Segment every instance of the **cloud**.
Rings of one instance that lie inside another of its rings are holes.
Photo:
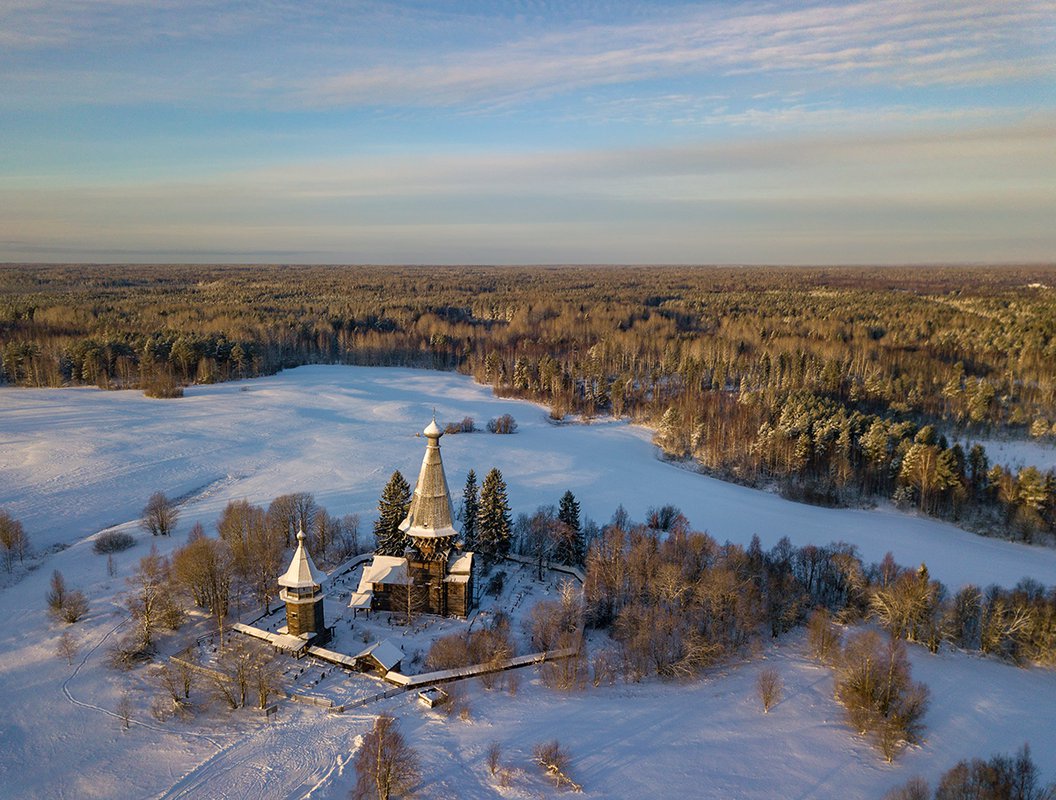
[[[583,151],[450,154],[403,153],[221,173],[177,182],[118,183],[44,188],[0,182],[0,204],[9,210],[0,222],[0,260],[41,257],[50,245],[93,252],[159,253],[166,261],[183,251],[191,261],[213,258],[260,261],[260,253],[304,254],[302,260],[404,262],[674,261],[823,262],[1041,258],[1056,251],[1051,222],[1056,210],[1056,119],[1043,117],[1013,125],[981,127],[959,132],[902,130],[880,134],[747,137],[737,141]]]
[[[866,0],[799,4],[749,3],[646,7],[616,23],[586,22],[587,11],[517,17],[501,5],[489,16],[465,14],[446,4],[313,4],[309,7],[276,0],[247,4],[205,0],[163,0],[148,5],[131,0],[75,1],[12,0],[0,7],[0,65],[8,76],[8,95],[23,103],[41,102],[41,94],[64,102],[123,103],[152,96],[277,109],[410,108],[505,109],[548,98],[627,85],[677,79],[694,94],[729,93],[739,80],[756,81],[745,89],[747,97],[804,89],[833,91],[850,86],[976,86],[1056,78],[1056,0],[962,0]],[[18,53],[50,53],[51,59],[20,59]]]
[[[439,106],[472,103],[501,103],[607,85],[690,75],[811,75],[837,81],[931,84],[977,84],[1055,74],[1056,60],[1045,44],[1056,34],[1056,2],[1010,2],[999,5],[980,1],[953,4],[926,0],[909,4],[895,0],[838,5],[830,4],[785,10],[770,6],[709,6],[678,19],[612,26],[589,26],[505,43],[489,48],[401,59],[400,63],[380,64],[306,80],[292,87],[293,96],[310,106],[392,104]]]

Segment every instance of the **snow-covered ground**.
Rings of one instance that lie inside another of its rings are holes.
[[[967,453],[974,444],[982,444],[992,465],[1001,465],[1015,472],[1029,466],[1034,466],[1043,471],[1056,468],[1056,448],[1050,439],[1000,439],[986,438],[980,439],[969,438],[961,440],[963,447]]]
[[[138,393],[89,390],[0,390],[0,505],[22,520],[37,550],[64,543],[15,581],[0,580],[0,796],[35,798],[260,797],[343,798],[353,779],[348,756],[378,711],[395,712],[430,776],[424,797],[527,797],[549,792],[548,784],[529,770],[528,755],[536,741],[558,737],[575,757],[572,773],[590,797],[875,797],[917,772],[933,779],[961,757],[1013,750],[1028,740],[1047,778],[1056,778],[1052,720],[1056,718],[1056,672],[1028,671],[965,655],[913,653],[916,676],[932,686],[927,742],[889,767],[849,732],[832,700],[829,673],[804,659],[796,636],[763,654],[784,676],[787,699],[764,716],[751,689],[760,661],[728,668],[697,683],[607,687],[568,696],[552,693],[524,674],[516,697],[470,685],[471,720],[450,720],[422,710],[408,694],[338,716],[286,703],[272,725],[253,715],[215,711],[196,723],[155,722],[139,701],[128,732],[112,714],[126,686],[143,683],[103,667],[103,656],[124,618],[116,597],[137,560],[155,543],[163,552],[180,543],[195,520],[210,528],[231,498],[265,504],[281,492],[310,491],[333,513],[359,513],[368,533],[379,493],[393,468],[414,480],[425,443],[413,435],[427,423],[434,407],[440,421],[473,416],[481,426],[491,417],[510,412],[520,425],[513,437],[481,433],[443,437],[442,447],[450,485],[457,493],[470,467],[481,477],[493,465],[504,471],[515,512],[529,511],[572,488],[587,515],[604,522],[620,502],[639,520],[648,507],[673,502],[700,530],[745,543],[756,532],[767,547],[786,534],[796,543],[854,541],[868,560],[891,550],[901,563],[927,562],[933,575],[955,586],[966,581],[1012,584],[1025,575],[1056,585],[1056,552],[974,536],[951,526],[891,510],[832,510],[794,504],[774,495],[716,481],[656,459],[646,430],[620,422],[553,426],[539,406],[491,397],[489,390],[455,374],[396,369],[302,367],[270,378],[192,389],[182,401],[148,400]],[[70,629],[82,644],[73,668],[54,655],[61,628],[46,620],[44,597],[53,568],[92,599],[90,616]],[[176,536],[160,542],[138,531],[134,522],[151,491],[188,496]],[[135,533],[138,546],[115,556],[116,577],[108,577],[105,558],[91,553],[91,535],[113,524]],[[483,753],[492,740],[500,741],[515,772],[512,788],[499,789],[485,772]]]
[[[858,545],[865,559],[879,561],[888,550],[903,564],[927,562],[934,576],[954,586],[965,582],[1013,584],[1027,574],[1049,584],[1056,583],[1056,551],[974,536],[947,524],[885,508],[877,510],[826,509],[789,502],[775,495],[707,478],[656,459],[647,429],[620,422],[554,426],[539,405],[493,397],[488,389],[457,373],[310,365],[258,380],[190,388],[182,400],[150,400],[138,392],[107,392],[91,389],[47,390],[0,390],[0,505],[22,520],[35,546],[74,542],[109,525],[135,519],[153,490],[176,496],[191,494],[178,533],[200,520],[210,529],[227,501],[244,498],[262,505],[283,492],[309,491],[334,514],[360,513],[367,531],[382,487],[395,468],[414,481],[425,443],[415,435],[428,423],[434,408],[440,422],[472,416],[481,428],[491,418],[510,412],[520,427],[511,437],[480,432],[445,436],[441,442],[449,483],[457,495],[469,468],[481,479],[492,465],[502,469],[515,513],[555,503],[567,488],[577,494],[586,515],[605,523],[621,502],[635,519],[643,519],[647,508],[673,502],[696,526],[719,539],[747,543],[756,532],[767,547],[786,535],[796,544],[842,540]]]

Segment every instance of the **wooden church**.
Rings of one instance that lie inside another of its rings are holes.
[[[428,444],[407,515],[399,527],[409,541],[404,556],[375,556],[371,564],[366,566],[357,591],[352,596],[350,607],[357,610],[366,609],[467,617],[473,606],[474,553],[461,550],[460,534],[455,525],[452,504],[441,457],[439,441],[444,433],[435,420],[422,432]]]

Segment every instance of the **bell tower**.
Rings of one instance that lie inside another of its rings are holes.
[[[324,615],[324,598],[321,587],[327,575],[316,567],[305,545],[305,534],[300,530],[297,535],[297,546],[288,570],[277,580],[280,587],[279,597],[286,604],[287,632],[291,636],[308,638],[316,645],[324,643],[329,639],[329,632],[325,626]]]

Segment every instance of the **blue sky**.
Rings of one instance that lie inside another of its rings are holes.
[[[201,261],[349,263],[866,263],[1043,261],[1056,257],[1056,2],[976,1],[745,3],[481,1],[477,2],[141,2],[137,0],[5,0],[0,6],[0,261]]]

